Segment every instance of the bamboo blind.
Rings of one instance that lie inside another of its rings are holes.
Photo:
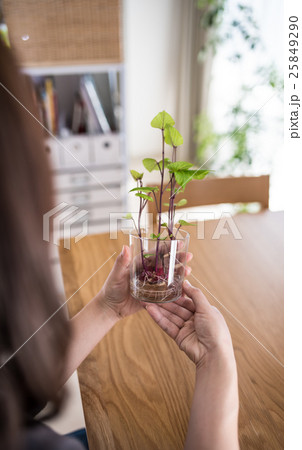
[[[4,17],[8,27],[10,41],[12,46],[17,52],[22,65],[31,66],[110,63],[121,62],[121,39],[120,0],[7,0],[3,0]]]

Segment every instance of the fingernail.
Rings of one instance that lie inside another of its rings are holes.
[[[121,255],[124,256],[125,252],[125,245],[123,245]]]
[[[185,286],[190,287],[192,287],[191,283],[187,280],[184,281]]]

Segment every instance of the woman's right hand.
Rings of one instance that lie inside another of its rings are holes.
[[[146,309],[155,322],[169,335],[196,365],[198,367],[203,366],[211,355],[222,354],[228,358],[234,359],[232,342],[229,330],[225,321],[218,309],[211,305],[200,289],[193,287],[187,280],[183,284],[183,290],[186,295],[174,302],[163,304],[146,304]]]
[[[239,406],[237,372],[236,365],[230,333],[223,317],[219,311],[211,305],[201,291],[185,281],[183,285],[184,296],[174,302],[159,305],[147,304],[146,308],[150,315],[165,332],[175,340],[178,345],[196,365],[196,382],[191,407],[191,411],[185,445],[185,449],[196,450],[202,448],[221,450],[239,450],[238,435],[238,416]]]

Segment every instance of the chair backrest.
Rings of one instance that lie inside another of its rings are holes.
[[[267,209],[269,201],[269,175],[262,175],[264,176],[216,178],[210,178],[202,180],[192,180],[186,187],[184,192],[179,192],[177,196],[177,201],[183,198],[187,198],[187,203],[185,207],[193,207],[207,205],[213,205],[225,203],[248,203],[257,202],[261,204],[262,209]],[[148,212],[153,214],[153,221],[156,222],[157,218],[157,214],[155,202],[148,202]],[[165,190],[163,197],[163,203],[169,202],[170,192]],[[168,206],[162,206],[163,213],[168,210]]]

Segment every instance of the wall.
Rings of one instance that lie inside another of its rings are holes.
[[[164,109],[175,117],[177,104],[176,96],[177,92],[178,50],[178,31],[180,19],[180,10],[181,0],[124,0],[124,47],[126,78],[126,119],[127,141],[128,150],[131,158],[139,158],[160,153],[160,141],[159,132],[150,127],[150,122],[157,113]]]

